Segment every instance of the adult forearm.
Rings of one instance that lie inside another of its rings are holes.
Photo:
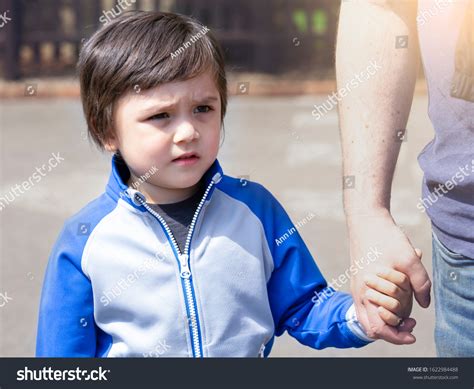
[[[342,2],[337,43],[336,62],[338,91],[352,85],[358,86],[346,93],[339,103],[339,111],[343,157],[343,174],[346,179],[346,190],[344,190],[344,207],[349,222],[357,215],[365,215],[381,211],[389,211],[391,186],[396,163],[411,107],[419,60],[419,53],[416,29],[416,1],[409,0],[396,2],[384,1],[365,1],[350,0]],[[376,72],[359,82],[353,80],[371,64],[376,63]]]

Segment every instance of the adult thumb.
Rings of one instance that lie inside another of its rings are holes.
[[[412,261],[411,266],[407,270],[407,274],[410,279],[411,284],[414,292],[415,298],[421,307],[426,308],[430,305],[430,300],[431,282],[427,272],[421,261],[422,255],[422,251],[416,247],[414,250],[416,254],[417,258]]]

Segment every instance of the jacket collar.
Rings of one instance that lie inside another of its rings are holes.
[[[107,184],[106,191],[117,203],[120,198],[136,208],[143,210],[143,207],[133,201],[132,199],[137,191],[126,184],[130,176],[130,172],[124,161],[119,155],[115,154],[112,159],[112,170]],[[203,176],[205,187],[209,186],[212,180],[216,184],[223,178],[223,171],[217,158]],[[207,195],[209,199],[213,191]]]

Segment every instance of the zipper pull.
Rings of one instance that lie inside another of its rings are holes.
[[[180,271],[180,276],[185,279],[189,279],[191,275],[191,272],[188,263],[189,256],[186,254],[180,254],[179,257],[181,270]]]
[[[264,353],[266,346],[265,348],[265,344],[262,344],[261,348],[260,349],[258,357],[260,358],[264,358],[265,356],[264,357]]]
[[[219,183],[221,181],[222,177],[222,175],[218,172],[213,176],[212,180],[214,183],[215,184]]]

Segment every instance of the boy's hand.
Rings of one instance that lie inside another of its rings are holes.
[[[382,267],[377,270],[376,276],[371,274],[366,275],[365,280],[366,285],[373,289],[368,289],[365,296],[372,302],[379,305],[378,309],[381,319],[386,323],[395,327],[401,324],[404,318],[408,318],[411,312],[413,303],[413,291],[410,284],[409,279],[405,274],[387,267]]]

